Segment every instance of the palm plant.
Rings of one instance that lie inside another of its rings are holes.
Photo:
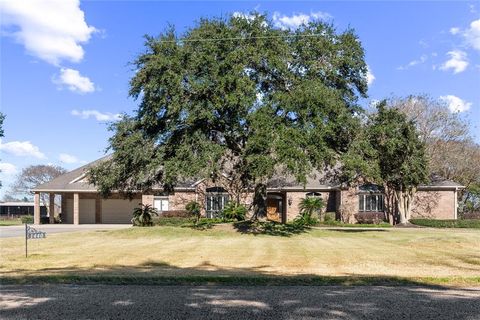
[[[149,226],[153,225],[152,219],[153,215],[158,216],[157,210],[150,205],[146,205],[139,203],[140,207],[135,208],[133,212],[133,216],[132,220],[131,220],[134,226]]]
[[[307,224],[313,224],[316,222],[316,218],[312,217],[314,214],[320,218],[321,220],[322,216],[322,210],[324,206],[323,200],[321,198],[317,197],[306,197],[301,200],[299,207],[301,216],[303,221]]]

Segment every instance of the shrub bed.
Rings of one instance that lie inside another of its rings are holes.
[[[480,211],[476,211],[478,212],[471,212],[465,213],[462,215],[462,219],[470,220],[473,219],[479,219],[480,221]]]
[[[383,221],[376,224],[372,223],[356,223],[354,224],[344,223],[340,221],[335,220],[331,221],[327,221],[321,222],[315,226],[320,226],[341,227],[374,227],[372,228],[379,227],[383,228],[388,227],[393,227],[388,223]]]
[[[413,224],[421,226],[437,228],[480,228],[480,220],[476,219],[449,220],[424,219],[412,219],[409,221]]]

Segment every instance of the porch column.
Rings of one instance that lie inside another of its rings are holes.
[[[35,192],[34,197],[34,224],[38,225],[39,223],[40,225],[40,194],[37,192]]]
[[[54,193],[50,193],[49,196],[49,222],[50,224],[54,224],[55,206],[55,195]]]
[[[74,193],[73,196],[73,223],[74,225],[78,225],[79,223],[79,195],[78,193]]]

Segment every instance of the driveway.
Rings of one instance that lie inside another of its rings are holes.
[[[0,319],[7,319],[201,319],[386,319],[480,319],[480,288],[448,288],[421,286],[359,286],[355,287],[341,286],[175,286],[102,285],[3,285],[0,290]]]
[[[125,224],[85,224],[81,225],[61,224],[47,224],[43,225],[29,225],[32,227],[40,231],[44,231],[48,234],[83,231],[100,230],[109,230],[127,228],[131,227],[131,225]],[[17,237],[25,237],[25,225],[18,225],[16,226],[4,226],[0,227],[0,238]]]

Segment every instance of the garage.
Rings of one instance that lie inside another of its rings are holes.
[[[139,206],[139,199],[135,199],[130,201],[123,199],[102,199],[102,223],[109,224],[120,224],[131,223],[132,215],[134,209]]]

